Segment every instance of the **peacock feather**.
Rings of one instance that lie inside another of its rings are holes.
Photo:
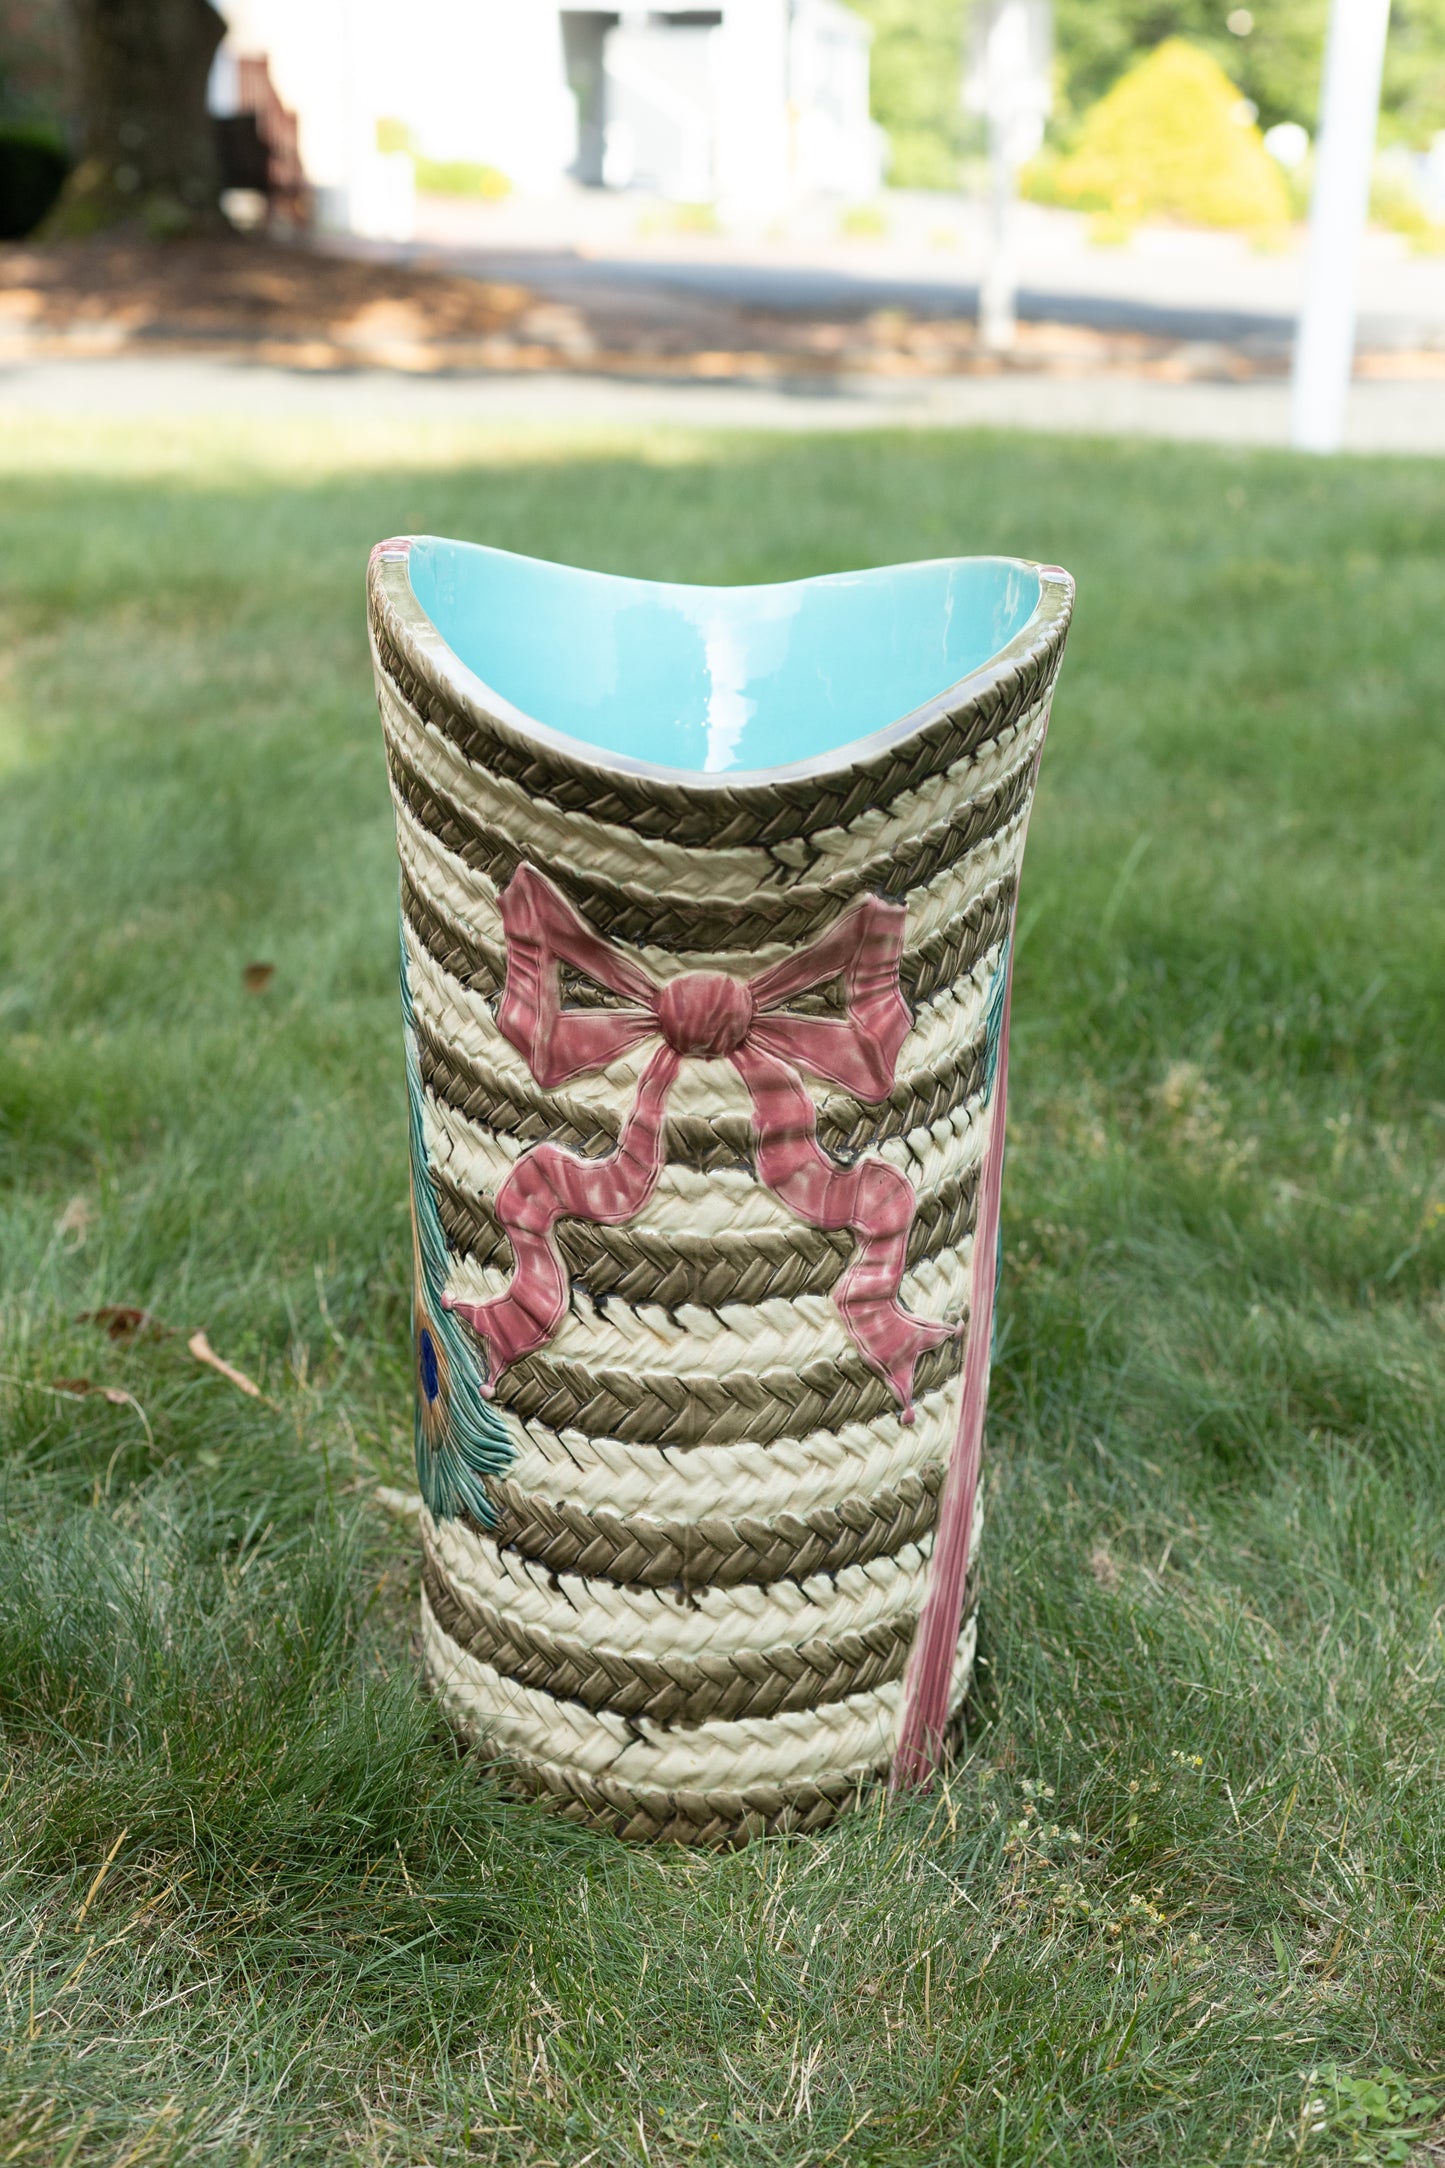
[[[1005,938],[990,986],[985,1016],[984,1091],[985,1104],[992,1101],[997,1080],[1004,1022],[1009,1000],[1012,932]],[[995,1297],[1002,1282],[1004,1257],[1002,1215],[1000,1210],[996,1238]],[[998,1306],[995,1300],[990,1329],[990,1365],[998,1353]],[[996,1110],[995,1119],[1005,1119],[1006,1109],[1001,1107]]]
[[[991,979],[985,1013],[985,1038],[983,1091],[985,1103],[991,1101],[998,1070],[1004,1019],[1010,988],[1010,954],[1012,937],[1010,933],[1002,944],[997,964]]]
[[[494,1526],[496,1514],[487,1493],[486,1477],[504,1472],[516,1453],[503,1420],[483,1395],[483,1370],[463,1324],[441,1305],[449,1270],[449,1253],[428,1163],[423,1125],[423,1093],[415,1023],[403,944],[401,966],[411,1165],[411,1210],[414,1256],[413,1305],[415,1380],[415,1455],[419,1488],[430,1512],[437,1518],[457,1517],[464,1510],[485,1526]]]

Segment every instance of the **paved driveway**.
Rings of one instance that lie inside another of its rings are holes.
[[[893,231],[878,238],[847,238],[815,219],[799,231],[770,236],[687,234],[654,230],[667,214],[631,199],[591,192],[550,203],[480,204],[421,199],[417,241],[402,252],[491,278],[511,278],[559,300],[594,300],[601,294],[676,295],[787,314],[861,317],[881,308],[904,308],[924,317],[975,315],[984,244],[978,208],[966,198],[905,196],[886,200]],[[1083,218],[1024,204],[1019,213],[1020,313],[1025,319],[1183,339],[1280,345],[1290,340],[1303,289],[1304,257],[1300,236],[1279,250],[1264,249],[1241,235],[1159,227],[1140,229],[1126,247],[1093,247]],[[1361,343],[1378,348],[1445,348],[1445,257],[1412,254],[1399,236],[1372,232],[1366,239],[1359,289]]]

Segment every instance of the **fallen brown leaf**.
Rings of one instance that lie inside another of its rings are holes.
[[[98,1395],[111,1404],[129,1406],[137,1415],[153,1448],[154,1440],[149,1421],[143,1408],[134,1395],[120,1388],[102,1386],[87,1378],[62,1379],[45,1382],[26,1378],[15,1373],[5,1371],[0,1373],[0,1380],[27,1390],[39,1391],[55,1397],[80,1398]]]
[[[129,1342],[142,1337],[161,1337],[169,1334],[173,1329],[144,1309],[129,1305],[106,1305],[94,1310],[79,1313],[76,1321],[100,1326],[111,1340]]]
[[[61,1378],[50,1381],[49,1390],[68,1397],[81,1398],[98,1395],[113,1405],[135,1405],[132,1394],[120,1388],[102,1385],[85,1377]]]
[[[198,1329],[187,1341],[188,1350],[196,1360],[210,1367],[250,1397],[265,1399],[261,1389],[250,1377],[218,1356],[212,1348],[204,1331]]]
[[[245,964],[242,974],[243,984],[247,992],[256,993],[266,992],[275,977],[275,966],[271,962],[255,961]]]
[[[53,1380],[39,1388],[58,1397],[85,1398],[97,1395],[113,1406],[123,1406],[131,1408],[139,1419],[153,1450],[154,1438],[149,1420],[143,1407],[133,1394],[119,1387],[102,1385],[85,1377]]]

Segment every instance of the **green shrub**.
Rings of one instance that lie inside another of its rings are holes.
[[[637,232],[643,236],[715,234],[721,229],[716,206],[708,202],[682,202],[653,205],[642,213],[637,222]]]
[[[437,161],[418,155],[415,159],[416,187],[421,193],[500,200],[511,192],[511,180],[502,172],[492,165],[462,161]]]
[[[1086,115],[1074,148],[1065,155],[1042,158],[1025,176],[1025,190],[1034,197],[1131,220],[1161,215],[1209,226],[1258,228],[1286,224],[1292,214],[1288,189],[1235,85],[1209,55],[1182,39],[1170,39],[1129,70]]]
[[[1167,37],[1183,37],[1210,53],[1258,108],[1262,129],[1288,119],[1316,129],[1329,0],[1248,0],[1251,27],[1242,34],[1227,27],[1236,0],[1052,0],[1058,63],[1056,121],[1062,134],[1133,64]],[[1445,0],[1392,0],[1380,108],[1380,142],[1423,149],[1445,124]]]
[[[1445,227],[1431,216],[1406,172],[1393,162],[1388,153],[1377,162],[1371,186],[1370,215],[1375,223],[1404,236],[1416,252],[1435,254],[1445,249]]]
[[[412,152],[414,148],[410,130],[404,122],[393,116],[379,116],[375,125],[375,146],[378,152],[385,155]]]
[[[39,226],[58,198],[70,168],[70,159],[57,138],[41,127],[20,123],[0,123],[0,240],[22,239]]]
[[[870,100],[873,116],[885,129],[889,142],[888,182],[892,186],[949,191],[958,185],[963,123],[959,94],[966,10],[955,0],[853,0],[853,7],[874,29],[870,68]]]
[[[500,200],[512,192],[508,175],[488,164],[459,160],[434,160],[417,151],[410,130],[403,121],[391,116],[380,116],[376,122],[375,137],[377,150],[384,154],[406,154],[412,157],[417,191],[428,194]]]
[[[850,205],[842,213],[839,220],[839,232],[847,238],[864,239],[882,239],[888,232],[887,214],[876,203]]]

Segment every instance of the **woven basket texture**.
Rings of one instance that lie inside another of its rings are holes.
[[[594,1162],[617,1152],[655,1042],[547,1089],[497,1022],[510,959],[499,899],[522,866],[543,877],[595,934],[659,983],[699,970],[750,980],[820,938],[865,896],[906,907],[897,979],[911,1019],[887,1094],[875,1103],[809,1076],[818,1147],[843,1169],[872,1154],[906,1176],[915,1200],[898,1297],[911,1316],[959,1328],[917,1359],[911,1422],[833,1299],[855,1255],[854,1235],[799,1217],[758,1177],[754,1101],[727,1060],[684,1060],[666,1102],[659,1179],[641,1210],[618,1224],[563,1216],[554,1230],[569,1289],[556,1331],[499,1369],[465,1436],[482,1440],[454,1489],[445,1472],[467,1458],[457,1419],[421,1409],[423,1640],[431,1687],[453,1723],[502,1765],[514,1786],[570,1817],[631,1837],[717,1845],[826,1824],[888,1766],[957,1418],[979,1169],[987,1143],[990,1006],[1009,938],[1025,829],[1069,607],[1049,590],[1025,637],[897,735],[824,774],[716,780],[628,770],[497,714],[411,597],[403,543],[374,553],[368,601],[376,680],[398,828],[421,1318],[430,1320],[418,1389],[459,1399],[487,1374],[487,1349],[449,1309],[499,1298],[517,1265],[498,1191],[525,1153],[550,1144]],[[566,974],[561,998],[574,1009],[615,1004],[584,975]],[[951,1710],[967,1692],[975,1639],[969,1612],[953,1669]],[[841,1014],[837,985],[798,998],[799,1013]],[[427,1420],[454,1426],[429,1454]]]

